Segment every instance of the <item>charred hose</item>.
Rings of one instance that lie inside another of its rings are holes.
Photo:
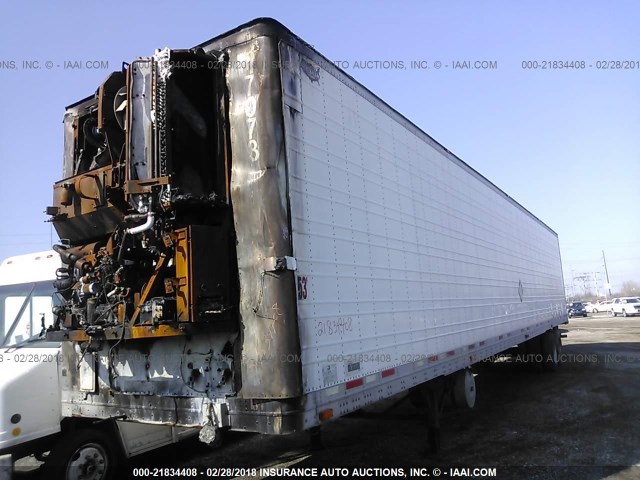
[[[67,247],[60,245],[55,244],[52,247],[53,250],[60,255],[62,262],[68,265],[73,265],[80,258],[79,256],[67,251]]]
[[[69,278],[55,280],[53,283],[54,288],[59,291],[65,291],[72,287],[75,282],[74,278],[69,277]]]

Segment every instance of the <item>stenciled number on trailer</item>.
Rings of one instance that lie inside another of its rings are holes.
[[[308,292],[307,291],[307,277],[305,276],[298,276],[298,300],[302,300],[307,299]]]
[[[258,143],[254,136],[257,119],[256,120],[257,104],[257,89],[254,83],[255,74],[253,69],[254,63],[253,61],[248,62],[249,71],[250,73],[244,76],[248,83],[247,88],[247,97],[245,102],[244,109],[248,130],[248,145],[250,152],[250,157],[252,162],[256,162],[259,160],[260,154]]]

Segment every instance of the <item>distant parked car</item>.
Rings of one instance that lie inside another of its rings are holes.
[[[610,306],[612,302],[611,300],[606,300],[608,301],[602,301],[595,304],[593,308],[592,313],[600,313],[609,312],[610,310]]]
[[[609,307],[611,312],[614,317],[620,314],[624,317],[635,315],[640,315],[640,298],[636,297],[621,297],[619,298],[615,298]]]
[[[583,302],[583,306],[584,306],[587,313],[597,313],[597,307],[598,307],[597,303],[587,302]]]
[[[582,302],[574,302],[572,303],[567,305],[567,312],[570,318],[571,317],[580,316],[587,317],[587,311],[586,311],[584,306],[583,306]]]

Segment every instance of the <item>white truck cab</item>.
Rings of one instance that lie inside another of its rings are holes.
[[[46,342],[44,332],[54,322],[53,307],[61,302],[53,286],[57,269],[61,267],[60,256],[51,250],[7,258],[0,265],[0,457],[12,456],[9,463],[26,456],[33,455],[44,462],[45,476],[50,478],[103,480],[114,478],[119,460],[174,443],[198,433],[200,429],[136,423],[121,419],[106,419],[64,418],[62,414],[59,369],[61,350],[61,342]]]
[[[19,446],[23,449],[38,448],[33,442],[41,442],[51,435],[59,433],[61,429],[60,391],[58,380],[58,356],[61,344],[44,341],[43,331],[53,323],[52,308],[57,300],[52,283],[55,279],[55,270],[61,266],[60,257],[54,252],[47,251],[7,258],[0,266],[0,453]]]

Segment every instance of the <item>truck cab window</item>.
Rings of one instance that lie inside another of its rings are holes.
[[[44,317],[46,327],[52,325],[53,321],[53,316],[52,309],[54,305],[54,300],[52,295],[45,295],[34,293],[30,295],[28,290],[22,292],[14,291],[5,296],[0,291],[0,295],[5,297],[0,305],[2,309],[2,317],[4,320],[1,331],[2,335],[2,344],[6,346],[14,345],[40,333],[42,329],[42,318]]]

